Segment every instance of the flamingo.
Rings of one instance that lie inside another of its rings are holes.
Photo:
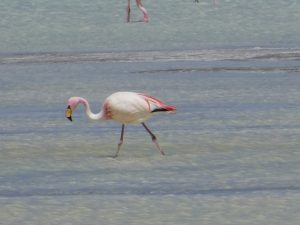
[[[218,1],[217,0],[213,0],[213,3],[215,6],[218,5]],[[199,3],[199,0],[195,0],[193,1]]]
[[[160,112],[164,112],[175,113],[176,109],[174,106],[168,105],[157,99],[153,97],[142,93],[130,92],[116,92],[107,97],[104,102],[102,106],[102,110],[97,114],[92,113],[88,102],[85,98],[79,97],[72,97],[68,99],[67,103],[68,105],[65,112],[65,116],[72,122],[72,114],[75,110],[77,106],[81,104],[85,107],[85,111],[88,118],[95,121],[99,121],[114,120],[122,124],[121,134],[116,153],[113,157],[117,157],[120,151],[121,147],[123,143],[124,131],[125,125],[130,124],[136,124],[140,123],[146,130],[150,135],[153,142],[162,155],[165,155],[164,151],[160,148],[156,136],[152,132],[146,125],[145,122],[147,120],[152,116]]]
[[[143,20],[144,22],[148,22],[149,20],[148,12],[147,11],[142,5],[141,0],[136,0],[136,4],[137,6],[142,12],[144,16]],[[130,0],[128,0],[127,13],[127,22],[130,22],[130,10],[131,12],[130,4]]]

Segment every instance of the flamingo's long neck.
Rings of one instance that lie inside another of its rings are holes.
[[[84,105],[86,114],[90,120],[94,120],[92,121],[99,120],[105,120],[105,117],[103,111],[98,112],[100,113],[95,114],[92,112],[91,111],[90,106],[87,100],[83,98],[79,98],[79,105],[80,103]]]

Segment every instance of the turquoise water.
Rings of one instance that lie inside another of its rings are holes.
[[[114,59],[111,54],[98,54],[95,62],[95,54],[66,54],[62,55],[50,54],[2,57],[1,72],[1,109],[0,208],[0,222],[4,224],[202,224],[298,224],[299,218],[300,183],[299,174],[300,96],[299,51],[260,50],[228,50],[224,53],[211,51],[205,59],[201,51],[163,52],[149,52],[128,53],[125,62],[122,54]],[[104,97],[117,90],[142,91],[153,95],[177,107],[178,111],[176,115],[158,115],[146,123],[158,137],[161,146],[167,154],[163,158],[157,150],[142,126],[127,126],[122,151],[117,159],[112,158],[116,150],[121,128],[117,123],[90,123],[80,107],[75,113],[71,124],[64,116],[67,97],[75,95],[83,96],[89,100],[93,111],[97,113]],[[250,55],[255,55],[251,59],[236,60]],[[184,56],[186,60],[175,60],[180,56]],[[189,55],[194,59],[187,61]]]
[[[0,7],[1,22],[0,27],[0,52],[27,52],[72,51],[113,51],[128,50],[197,49],[239,47],[299,47],[299,38],[300,4],[299,0],[255,0],[251,1],[243,0],[222,0],[215,6],[212,0],[202,0],[196,3],[192,0],[166,0],[162,1],[154,0],[142,1],[149,12],[150,20],[148,25],[140,22],[125,24],[127,0],[120,1],[102,0],[91,0],[87,1],[75,0],[1,0]],[[137,9],[134,2],[132,2],[132,21],[138,21],[142,19],[142,14]]]
[[[300,143],[300,98],[299,1],[218,1],[217,6],[211,1],[142,1],[150,15],[149,23],[136,22],[124,23],[126,2],[103,1],[35,0],[20,1],[2,0],[0,4],[1,15],[0,40],[0,224],[181,224],[256,224],[295,225],[299,223],[300,199]],[[92,123],[85,117],[82,107],[75,111],[72,124],[64,116],[67,98],[71,96],[81,96],[89,99],[93,112],[98,112],[104,98],[113,92],[125,90],[145,92],[178,107],[175,115],[159,115],[150,119],[147,124],[157,136],[167,156],[161,156],[142,126],[126,126],[125,139],[119,158],[115,159],[111,157],[115,153],[121,129],[121,125],[114,122]],[[132,20],[137,21],[143,17],[132,2]]]

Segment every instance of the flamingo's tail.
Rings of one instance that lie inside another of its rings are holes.
[[[163,105],[159,107],[154,109],[153,111],[152,109],[152,113],[157,112],[164,112],[175,113],[176,111],[176,107],[169,105]]]

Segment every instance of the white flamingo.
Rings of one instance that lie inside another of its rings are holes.
[[[162,155],[166,155],[160,147],[155,136],[146,125],[144,122],[154,115],[160,112],[176,112],[176,108],[174,106],[168,105],[157,99],[151,96],[140,93],[130,92],[116,92],[106,98],[102,106],[102,110],[97,114],[92,113],[89,104],[87,100],[81,97],[72,97],[68,99],[68,105],[66,110],[65,115],[71,122],[72,120],[72,114],[76,108],[79,104],[83,104],[85,108],[86,115],[92,120],[101,121],[110,120],[114,120],[122,124],[122,129],[117,151],[114,157],[117,157],[121,148],[123,142],[124,132],[125,125],[137,123],[141,123],[146,130],[150,135],[155,145]]]
[[[136,4],[137,6],[142,12],[144,16],[143,19],[144,22],[148,22],[149,20],[148,12],[147,11],[143,6],[141,2],[141,0],[136,0]],[[131,10],[130,5],[130,0],[128,0],[127,13],[127,22],[130,22],[130,14]]]

